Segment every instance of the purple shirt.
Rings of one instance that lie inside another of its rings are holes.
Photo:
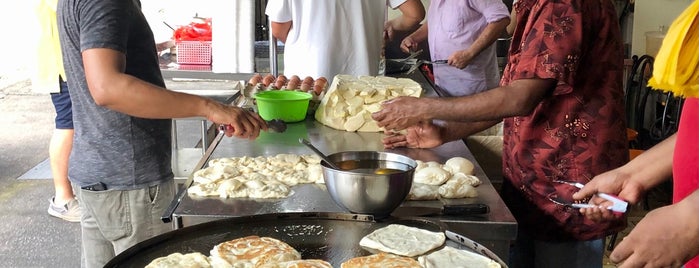
[[[468,48],[479,36],[488,24],[509,17],[508,9],[501,0],[432,0],[427,13],[428,39],[432,60],[445,60],[454,52]],[[454,96],[460,96],[473,94],[498,86],[500,77],[497,66],[495,44],[493,44],[477,55],[467,67],[462,70],[449,65],[441,64],[434,64],[435,83]]]

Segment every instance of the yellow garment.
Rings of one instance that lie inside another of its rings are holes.
[[[39,0],[35,10],[39,25],[39,35],[37,47],[36,70],[32,79],[32,87],[35,92],[54,93],[60,91],[58,80],[59,76],[66,79],[61,52],[58,34],[57,16],[56,11],[58,0]]]
[[[671,25],[665,37],[654,62],[654,66],[653,75],[649,81],[649,86],[669,92],[673,92],[674,95],[680,97],[699,97],[699,50],[699,1],[694,1]]]

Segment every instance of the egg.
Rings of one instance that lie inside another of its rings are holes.
[[[251,85],[255,85],[261,82],[263,78],[260,74],[254,74],[250,79],[248,83]]]
[[[265,76],[262,81],[262,84],[266,87],[270,86],[274,81],[275,79],[274,75],[270,74],[269,74]]]

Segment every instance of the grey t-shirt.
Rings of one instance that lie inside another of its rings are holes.
[[[116,50],[126,54],[126,73],[153,84],[164,87],[164,83],[160,70],[152,32],[140,8],[140,2],[119,0],[60,0],[57,10],[60,40],[73,106],[73,114],[75,133],[72,153],[70,158],[69,175],[71,181],[81,187],[100,182],[106,184],[107,189],[128,190],[151,186],[173,178],[171,167],[171,120],[157,120],[134,117],[96,105],[89,91],[85,76],[81,52],[93,48],[104,48]]]

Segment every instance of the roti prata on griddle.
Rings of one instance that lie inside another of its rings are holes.
[[[450,247],[444,247],[444,248],[424,256],[420,256],[418,260],[422,267],[429,268],[453,267],[456,268],[501,268],[500,264],[489,258],[473,252],[458,249]]]
[[[421,268],[420,264],[415,260],[411,258],[407,257],[399,256],[382,252],[377,254],[367,256],[357,257],[350,259],[346,261],[341,264],[341,268],[410,268]]]
[[[380,228],[365,236],[360,241],[360,246],[385,252],[403,256],[412,257],[424,254],[443,245],[446,238],[443,232],[434,232],[414,227],[397,224],[391,224],[385,227]]]
[[[317,259],[304,259],[300,260],[287,261],[276,263],[269,263],[259,267],[261,268],[333,268],[331,264],[323,260]]]
[[[217,262],[224,261],[228,263],[233,267],[258,267],[270,263],[283,262],[287,261],[300,260],[301,256],[299,252],[289,245],[279,240],[270,237],[248,236],[220,243],[213,248],[210,253],[212,263]]]
[[[208,257],[198,252],[184,254],[180,253],[173,253],[167,256],[157,258],[149,263],[145,268],[207,268],[211,267]]]

